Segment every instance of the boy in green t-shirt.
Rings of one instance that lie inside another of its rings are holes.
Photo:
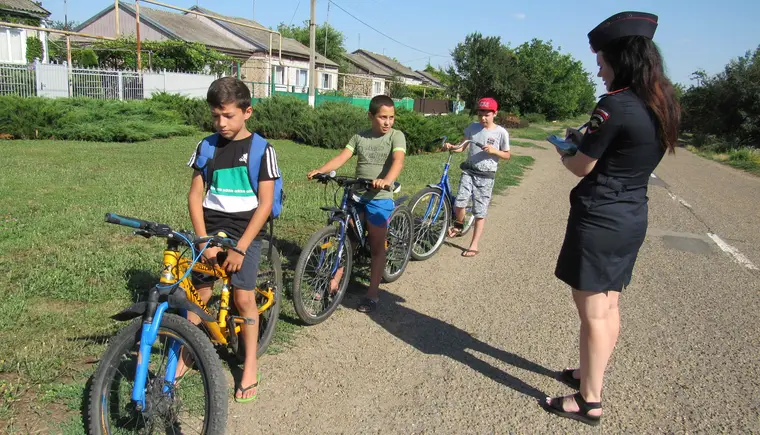
[[[309,180],[316,174],[325,173],[339,169],[355,154],[357,155],[356,178],[373,179],[373,188],[360,192],[359,203],[363,208],[367,223],[371,256],[370,286],[366,295],[357,308],[361,312],[368,313],[376,310],[378,299],[378,291],[383,269],[386,263],[385,246],[388,221],[395,205],[391,193],[381,189],[394,183],[402,169],[406,151],[405,137],[403,133],[392,128],[395,118],[395,107],[392,99],[384,95],[378,95],[371,100],[368,115],[372,123],[372,128],[355,134],[340,153],[321,167],[308,173]],[[336,293],[344,270],[340,267],[330,283],[330,293]]]

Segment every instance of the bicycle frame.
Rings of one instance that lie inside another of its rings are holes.
[[[328,219],[328,225],[336,223],[339,225],[339,237],[338,254],[332,269],[331,274],[335,274],[339,266],[342,253],[346,246],[346,240],[348,236],[348,228],[352,227],[354,237],[355,235],[358,245],[358,249],[363,249],[366,245],[366,239],[364,235],[364,223],[356,206],[350,201],[351,191],[351,186],[345,186],[340,207],[336,208],[330,209],[331,213]],[[325,255],[323,251],[320,255],[320,265]],[[354,225],[349,225],[349,219],[353,219]]]
[[[437,221],[444,201],[446,201],[449,205],[449,209],[451,210],[452,218],[455,218],[454,202],[454,197],[451,190],[449,178],[449,173],[451,161],[453,154],[450,150],[439,184],[430,184],[428,187],[440,189],[442,193],[442,201],[438,203],[432,221]],[[430,216],[432,205],[432,198],[429,203],[423,218]],[[478,145],[476,142],[468,140],[463,142],[462,146],[471,143]],[[445,135],[442,139],[442,143],[446,142],[447,138]]]
[[[145,390],[152,347],[156,340],[163,315],[171,306],[185,305],[171,300],[173,291],[178,287],[184,290],[187,299],[185,308],[179,307],[183,317],[187,317],[188,309],[198,314],[208,333],[211,341],[216,345],[227,345],[231,326],[236,334],[240,331],[240,325],[246,321],[241,318],[234,318],[232,327],[227,321],[229,311],[230,293],[229,277],[219,265],[212,265],[199,262],[202,251],[192,260],[181,256],[178,240],[168,239],[166,248],[163,252],[163,266],[159,285],[151,289],[143,316],[143,324],[141,329],[140,354],[137,366],[135,381],[132,391],[132,398],[138,411],[146,410]],[[223,283],[219,311],[215,319],[193,284],[187,269],[204,274],[221,278]],[[181,346],[176,340],[171,340],[163,389],[164,393],[170,394],[174,384]],[[274,291],[270,285],[265,291],[256,287],[255,291],[263,295],[268,301],[257,309],[260,314],[269,309],[274,302]],[[158,303],[159,296],[167,290],[171,291],[168,295],[170,301]]]

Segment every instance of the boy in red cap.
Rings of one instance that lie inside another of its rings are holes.
[[[449,237],[456,237],[461,236],[465,214],[465,208],[471,196],[473,200],[473,215],[475,219],[473,235],[469,248],[461,254],[465,257],[473,257],[479,253],[478,242],[483,232],[485,220],[494,184],[499,159],[510,160],[509,136],[506,129],[493,123],[498,107],[497,102],[492,98],[483,98],[479,100],[477,113],[480,122],[473,123],[464,130],[464,140],[470,140],[483,144],[482,148],[468,145],[453,152],[462,152],[469,147],[469,155],[467,160],[459,166],[463,170],[455,203],[456,220],[448,232]],[[458,146],[445,143],[447,150]]]

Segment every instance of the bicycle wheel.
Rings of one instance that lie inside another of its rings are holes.
[[[419,261],[426,260],[433,256],[442,245],[445,239],[451,214],[448,202],[443,196],[440,189],[428,187],[419,191],[410,201],[410,211],[414,224],[414,240],[411,253],[412,258]]]
[[[343,273],[337,290],[334,294],[330,294],[330,282],[333,277],[333,270],[338,254],[338,249],[340,240],[339,229],[333,226],[328,226],[314,233],[307,243],[302,251],[296,266],[293,287],[293,298],[295,311],[301,320],[308,325],[313,325],[323,322],[337,309],[344,296],[350,280],[353,262],[353,253],[347,236],[344,240],[344,246],[338,262],[339,267],[343,267]]]
[[[387,236],[386,237],[386,265],[383,271],[382,278],[384,282],[389,283],[398,279],[404,272],[410,259],[412,250],[414,230],[412,216],[407,206],[402,205],[395,208],[389,219]]]
[[[269,244],[269,240],[262,240],[261,251],[261,257],[257,279],[257,288],[265,293],[257,291],[256,298],[257,306],[261,307],[268,302],[269,298],[266,294],[267,289],[271,288],[274,293],[274,297],[272,305],[263,312],[259,312],[259,334],[257,352],[257,357],[261,357],[266,351],[274,335],[280,312],[283,287],[281,266],[279,254],[276,247],[272,246],[270,259]]]
[[[283,288],[280,258],[276,247],[272,246],[271,259],[269,255],[269,240],[261,240],[260,260],[257,274],[256,291],[255,299],[259,310],[258,338],[256,355],[258,359],[265,354],[274,335],[279,317]],[[242,364],[245,360],[245,342],[240,335],[240,328],[232,329],[234,325],[229,325],[228,333],[229,345],[237,361]],[[262,312],[260,308],[269,302],[268,290],[272,290],[272,304]],[[239,312],[234,303],[234,295],[233,293],[230,314],[237,316]]]
[[[465,215],[463,223],[463,226],[461,234],[463,236],[467,234],[472,227],[473,221],[474,223],[475,218],[473,214],[473,201],[472,197],[468,200],[468,204],[465,208]]]
[[[143,411],[138,411],[130,398],[139,356],[139,344],[141,336],[142,319],[138,318],[119,332],[111,341],[93,377],[89,398],[88,419],[90,434],[109,434],[119,432],[160,433],[196,433],[221,434],[225,432],[228,402],[226,381],[221,363],[211,342],[201,331],[184,318],[171,314],[164,314],[159,329],[157,338],[151,351],[148,378],[145,385],[146,406]],[[175,343],[184,346],[183,353],[197,370],[190,369],[171,386],[166,384],[165,375],[168,350]],[[203,413],[202,418],[195,417],[195,413]]]

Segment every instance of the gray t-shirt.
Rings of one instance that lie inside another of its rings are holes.
[[[465,129],[464,133],[465,139],[470,139],[485,145],[490,145],[502,151],[510,151],[509,139],[509,135],[506,129],[501,126],[496,125],[493,129],[489,130],[485,129],[480,123],[472,123]],[[498,165],[499,157],[490,155],[477,146],[470,143],[468,160],[475,169],[481,171],[496,172]]]

